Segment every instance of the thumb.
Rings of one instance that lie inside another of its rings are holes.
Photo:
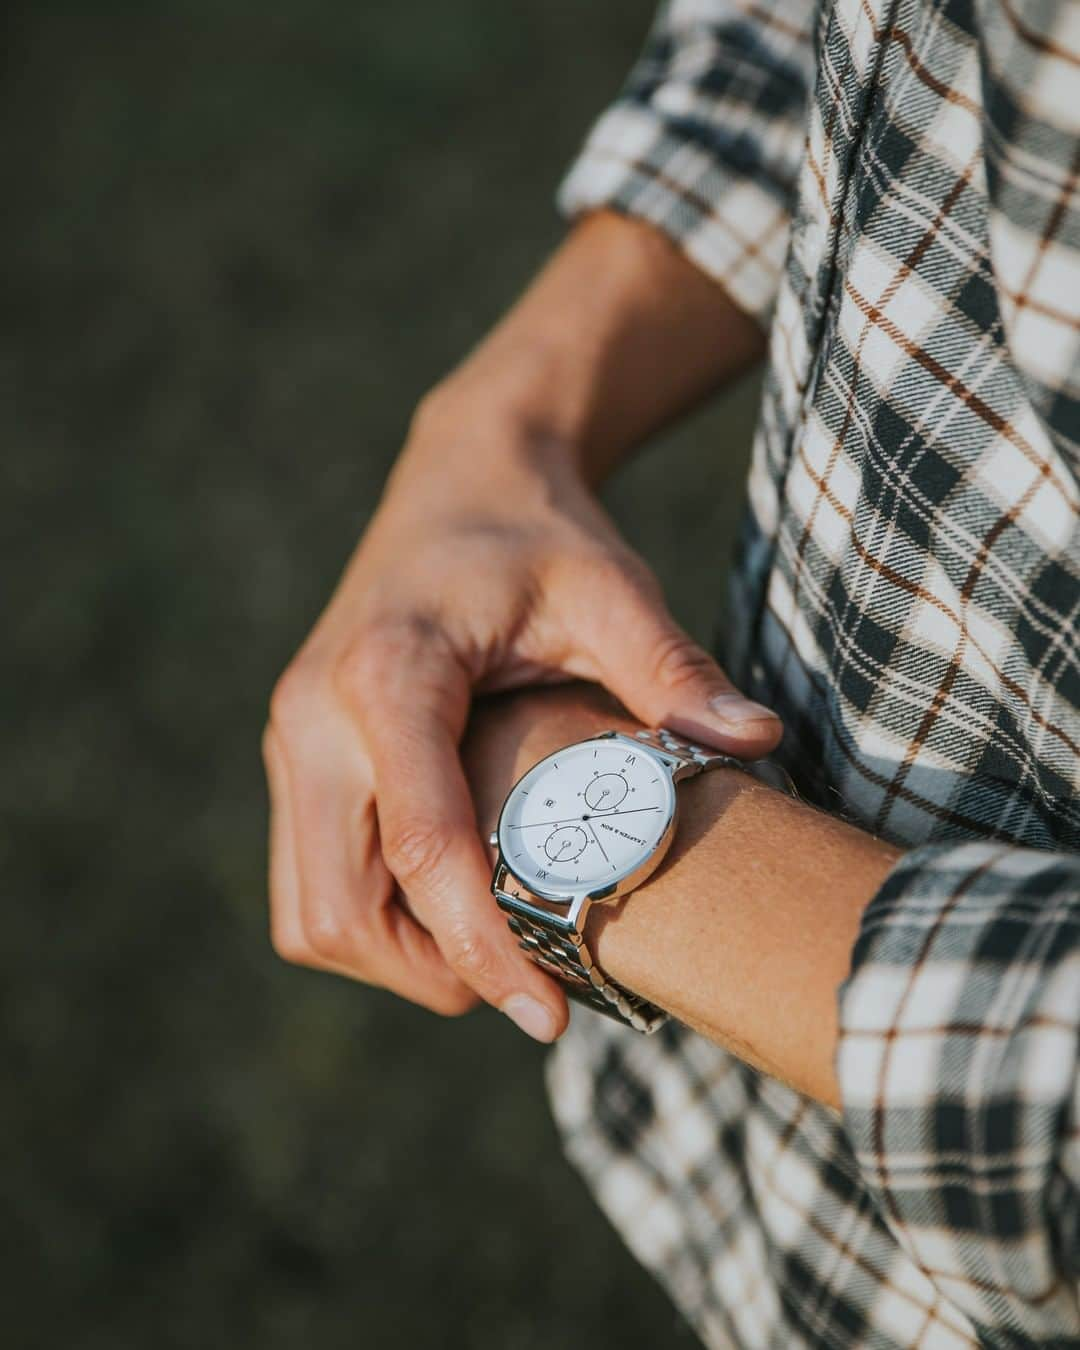
[[[700,741],[743,758],[755,758],[775,748],[782,735],[782,722],[773,711],[742,696],[715,660],[670,615],[658,588],[624,577],[604,594],[594,593],[588,643],[589,653],[602,683],[642,722],[651,727],[663,726],[693,741]]]

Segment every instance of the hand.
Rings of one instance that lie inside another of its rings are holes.
[[[588,487],[628,448],[757,357],[762,335],[702,273],[654,231],[608,212],[579,225],[501,325],[421,409],[380,508],[322,618],[276,687],[264,747],[272,801],[270,886],[273,941],[284,958],[377,984],[444,1014],[461,1013],[482,997],[544,1041],[566,1024],[563,992],[519,952],[489,893],[490,872],[457,752],[473,692],[581,677],[606,685],[643,723],[663,723],[739,754],[761,755],[780,738],[777,719],[738,696],[714,662],[672,622],[656,581],[619,536]]]
[[[575,677],[603,683],[643,724],[662,724],[737,754],[756,755],[772,749],[781,730],[775,716],[741,698],[712,659],[675,624],[652,575],[626,545],[559,447],[462,446],[460,435],[435,418],[422,420],[390,483],[385,499],[323,617],[275,689],[264,748],[272,796],[271,898],[273,943],[284,958],[379,984],[440,1013],[459,1014],[481,998],[505,1010],[538,1039],[552,1039],[566,1022],[563,992],[518,951],[489,894],[490,871],[457,751],[474,693]]]

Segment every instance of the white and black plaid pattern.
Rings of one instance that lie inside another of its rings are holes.
[[[1080,1345],[1080,529],[1080,4],[1059,0],[788,0],[675,0],[665,8],[621,97],[597,124],[560,194],[568,214],[607,205],[661,227],[744,308],[771,323],[771,349],[726,653],[734,677],[785,717],[784,761],[804,794],[910,849],[869,906],[840,1001],[842,1117],[761,1076],[676,1024],[647,1040],[582,1014],[549,1061],[552,1102],[570,1154],[637,1256],[656,1272],[709,1346],[1015,1347]]]

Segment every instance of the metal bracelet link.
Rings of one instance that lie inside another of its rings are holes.
[[[772,787],[800,800],[800,796],[789,774],[776,761],[765,759],[748,761],[683,740],[664,728],[635,732],[635,738],[661,753],[679,761],[680,767],[675,774],[677,781],[710,770],[724,767],[737,769]]]
[[[676,760],[685,771],[677,775],[681,778],[720,767],[747,768],[746,763],[732,756],[694,744],[679,737],[665,728],[658,728],[654,730],[642,730],[635,733],[635,738],[664,755]]]
[[[667,1018],[666,1012],[640,997],[608,980],[597,965],[579,933],[559,933],[541,921],[526,916],[520,904],[512,905],[513,897],[496,891],[496,900],[507,914],[509,926],[523,948],[539,966],[560,979],[568,995],[586,1006],[632,1026],[635,1030],[647,1034],[656,1030]]]

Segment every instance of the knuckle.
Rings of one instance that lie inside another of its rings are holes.
[[[624,586],[628,587],[633,597],[651,607],[665,607],[663,588],[658,578],[645,561],[635,555],[631,554],[620,560],[619,566],[622,574]]]
[[[309,711],[314,687],[314,681],[311,671],[305,663],[294,661],[278,679],[271,694],[269,727],[285,734],[303,719]]]
[[[304,915],[303,924],[306,943],[311,954],[321,961],[342,964],[347,960],[350,948],[349,935],[337,914],[328,906],[318,906],[311,912]]]
[[[714,670],[712,659],[688,635],[676,632],[662,637],[655,646],[653,652],[653,668],[656,681],[667,688],[676,689],[696,682]]]
[[[338,655],[335,664],[335,680],[339,686],[351,692],[362,691],[378,684],[387,666],[387,652],[375,631],[366,629],[355,635],[345,643]]]
[[[436,633],[436,626],[432,621],[417,614],[400,614],[395,616],[371,619],[342,646],[335,663],[335,682],[352,696],[369,694],[400,678],[401,672],[412,664],[418,646],[432,643]]]
[[[406,882],[413,877],[430,873],[439,866],[449,847],[452,838],[449,828],[435,821],[423,820],[404,820],[383,834],[383,857],[389,869],[400,882]]]
[[[495,963],[490,946],[484,942],[475,929],[462,926],[453,930],[447,937],[445,954],[449,965],[470,985],[486,980],[493,972]]]
[[[309,964],[311,953],[306,943],[290,928],[272,924],[270,932],[271,947],[277,957],[288,964],[299,965]]]
[[[460,1018],[475,1008],[478,1002],[478,997],[470,990],[464,989],[446,995],[435,1010],[441,1015],[448,1018]]]
[[[593,574],[597,582],[633,601],[652,603],[662,596],[662,589],[657,578],[645,561],[631,551],[621,552],[604,552],[597,556],[593,564]]]
[[[621,591],[626,589],[630,581],[630,571],[622,559],[608,551],[588,551],[585,556],[573,560],[573,565],[565,570],[565,578],[572,585],[583,585],[596,594],[609,594],[614,589]]]
[[[655,614],[666,612],[662,589],[658,580],[646,564],[632,553],[625,554],[603,551],[591,555],[582,560],[567,577],[575,597],[585,597],[592,613],[602,612],[622,623],[637,625],[655,620]]]

